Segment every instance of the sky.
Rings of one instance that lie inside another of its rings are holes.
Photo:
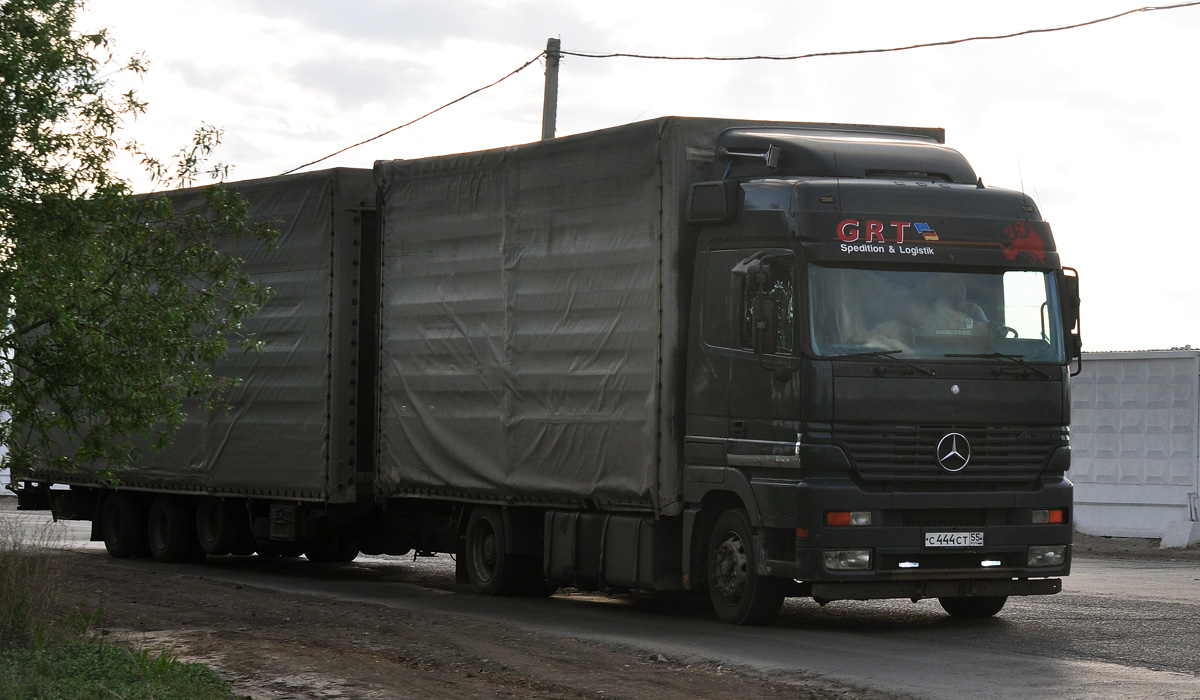
[[[1062,262],[1079,270],[1083,297],[1082,334],[1086,351],[1200,347],[1200,213],[1190,214],[1200,156],[1200,95],[1192,82],[1200,60],[1200,6],[1140,13],[1081,29],[899,52],[783,61],[695,62],[564,56],[560,70],[557,134],[563,136],[667,115],[944,127],[948,145],[962,152],[987,185],[1022,190],[1034,198],[1054,231]],[[660,2],[653,0],[437,0],[209,0],[204,3],[92,0],[77,27],[109,29],[119,54],[146,54],[151,70],[135,83],[116,75],[114,88],[135,88],[150,107],[127,130],[151,152],[166,157],[185,146],[202,122],[224,129],[219,159],[233,165],[231,181],[277,175],[398,126],[496,80],[540,54],[550,37],[559,38],[564,51],[694,56],[787,55],[895,47],[1075,24],[1142,7],[1134,0],[964,2],[924,0],[771,0]],[[312,167],[370,167],[374,161],[464,152],[534,141],[540,137],[545,67],[537,63],[502,83],[408,127]],[[121,170],[140,190],[149,186],[132,163]]]

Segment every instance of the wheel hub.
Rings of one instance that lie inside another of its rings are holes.
[[[714,565],[713,587],[726,598],[732,600],[740,599],[745,589],[747,578],[747,557],[744,545],[739,537],[730,532],[714,553]]]

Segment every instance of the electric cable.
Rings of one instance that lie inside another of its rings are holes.
[[[489,84],[471,91],[410,121],[352,145],[343,148],[326,156],[296,167],[281,174],[287,175],[329,159],[357,147],[379,139],[401,129],[416,123],[436,113],[483,91],[495,86],[519,73],[540,60],[547,52],[542,52],[505,76]]]
[[[745,61],[758,60],[789,61],[813,58],[873,54],[906,51],[925,48],[949,46],[971,42],[1007,39],[1030,35],[1058,32],[1090,26],[1122,18],[1133,14],[1184,8],[1200,5],[1200,0],[1169,5],[1141,7],[1125,11],[1114,15],[1072,24],[1048,28],[1024,30],[1005,34],[979,36],[886,48],[820,52],[793,55],[715,56],[674,56],[622,53],[605,53],[562,50],[560,54],[584,58],[630,58],[650,60],[691,61]]]
[[[1003,34],[979,36],[885,48],[819,52],[792,55],[716,56],[674,56],[626,53],[607,53],[560,50],[558,55],[600,59],[627,58],[647,60],[690,61],[751,61],[755,60],[788,61],[816,58],[887,53],[956,45],[970,42],[1009,39],[1023,36],[1059,32],[1091,26],[1111,21],[1135,14],[1169,10],[1200,6],[1200,0],[1195,0],[1168,5],[1146,6],[1091,20],[1048,28],[1025,30]],[[498,80],[472,91],[417,118],[323,157],[282,173],[286,175],[319,163],[352,149],[371,142],[411,125],[502,82],[524,70],[547,55],[545,50],[524,64]]]

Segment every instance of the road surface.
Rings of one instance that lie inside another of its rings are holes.
[[[281,592],[487,619],[542,634],[581,639],[642,654],[662,655],[678,663],[718,665],[781,681],[819,679],[870,689],[886,696],[952,700],[1005,697],[1037,699],[1200,698],[1200,563],[1078,559],[1059,596],[1012,599],[998,618],[972,621],[950,619],[934,601],[839,602],[822,607],[807,599],[789,600],[778,623],[761,628],[739,628],[719,623],[704,601],[645,595],[608,596],[567,591],[548,599],[490,599],[478,597],[453,583],[453,564],[448,557],[428,558],[363,557],[349,565],[317,567],[306,561],[223,556],[198,565],[163,565],[150,561],[112,560],[119,567],[210,579]],[[64,545],[97,557],[105,556],[101,545],[87,542],[86,523],[58,523],[53,528]],[[45,522],[45,515],[0,510],[0,518],[34,528]]]

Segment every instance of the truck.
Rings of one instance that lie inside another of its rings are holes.
[[[1070,569],[1072,526],[1068,377],[1080,355],[1078,274],[1061,266],[1049,226],[1023,193],[986,186],[941,129],[668,117],[524,145],[238,183],[254,218],[279,220],[283,236],[274,251],[246,242],[231,251],[275,294],[248,327],[266,346],[260,355],[233,353],[218,371],[242,378],[225,412],[192,411],[172,445],[121,472],[116,487],[88,471],[36,471],[19,486],[20,508],[52,509],[56,518],[88,520],[111,554],[181,561],[254,553],[346,562],[362,554],[455,553],[456,580],[485,595],[550,595],[559,588],[708,595],[719,618],[733,624],[766,624],[790,596],[819,601],[936,598],[951,617],[991,617],[1013,596],[1057,593]]]

